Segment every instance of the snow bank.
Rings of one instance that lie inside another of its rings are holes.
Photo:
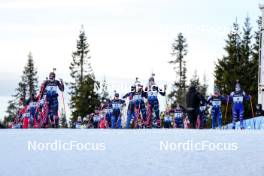
[[[253,129],[264,130],[264,116],[259,116],[261,117],[257,117],[249,119],[243,121],[245,129]],[[229,124],[225,127],[228,129],[232,129],[233,125],[232,123]],[[236,123],[236,128],[240,128],[240,124],[239,119]]]
[[[1,147],[0,154],[0,161],[1,165],[0,176],[12,175],[27,176],[70,176],[74,175],[79,176],[122,176],[126,175],[137,176],[162,176],[166,175],[195,176],[231,176],[235,175],[244,176],[263,176],[264,172],[264,131],[248,130],[186,130],[176,129],[128,130],[89,130],[85,129],[81,130],[67,129],[55,130],[57,129],[37,130],[32,129],[26,130],[0,130]],[[103,144],[104,146],[98,150],[78,150],[68,151],[62,150],[52,151],[51,149],[34,151],[28,149],[28,141],[40,143],[55,143],[56,141],[64,144],[73,141],[84,144]],[[175,150],[175,145],[181,143],[185,144],[190,143],[195,144],[202,143],[204,140],[213,144],[223,143],[230,144],[236,144],[237,150],[219,151],[212,151],[207,148],[204,150]],[[170,150],[164,150],[161,146],[162,141],[164,144],[169,143],[171,147]]]

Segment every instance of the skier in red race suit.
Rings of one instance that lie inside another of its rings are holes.
[[[29,106],[25,105],[24,100],[25,102],[25,98],[24,97],[20,99],[19,104],[19,105],[23,107],[18,111],[18,113],[16,122],[19,123],[23,124],[22,125],[22,128],[28,128],[29,124],[29,113],[27,113],[28,109],[28,107]]]

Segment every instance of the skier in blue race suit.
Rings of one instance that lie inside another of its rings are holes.
[[[34,120],[38,120],[36,119],[37,117],[36,111],[37,109],[37,101],[38,101],[35,95],[36,94],[32,94],[30,98],[27,100],[26,105],[28,105],[28,110],[30,114],[30,126],[33,127]]]
[[[226,103],[226,101],[225,97],[221,95],[219,89],[217,88],[215,88],[214,93],[213,95],[209,97],[207,103],[208,101],[208,104],[212,106],[212,112],[211,110],[212,120],[212,129],[215,129],[216,127],[216,120],[218,123],[218,128],[221,129],[222,127],[222,114],[221,109],[222,103]]]
[[[129,97],[129,99],[130,99],[128,108],[127,113],[127,117],[126,128],[130,128],[130,123],[133,115],[134,117],[135,115],[134,108],[136,107],[140,107],[140,109],[143,119],[145,125],[146,123],[146,109],[145,104],[143,98],[146,98],[146,94],[143,90],[143,86],[140,81],[139,82],[137,77],[136,80],[135,85],[131,86],[131,92],[127,93],[123,98],[125,98]]]
[[[205,98],[203,96],[200,101],[198,116],[199,116],[200,124],[199,128],[201,129],[205,128],[206,123],[207,119],[207,102]]]
[[[178,103],[177,102],[176,108],[170,111],[174,113],[174,128],[184,128],[184,124],[183,121],[184,115],[186,111],[185,108]]]
[[[102,109],[105,109],[106,110],[106,114],[105,117],[106,115],[106,120],[107,120],[109,125],[111,126],[111,119],[113,111],[111,101],[110,99],[106,99],[102,101],[104,101],[104,105],[103,103]]]
[[[111,126],[111,128],[121,128],[121,110],[123,106],[125,103],[125,101],[121,99],[119,99],[119,94],[117,93],[115,93],[115,97],[114,98],[111,102],[112,109]]]
[[[160,127],[160,114],[159,105],[158,94],[165,96],[166,92],[166,86],[164,86],[164,90],[160,89],[155,83],[154,77],[154,73],[151,78],[150,76],[149,83],[148,87],[145,88],[145,93],[147,94],[147,98],[148,102],[155,114],[155,120],[157,123],[157,127]],[[148,124],[151,128],[152,124],[150,124],[151,120],[152,119],[147,119],[149,120]]]
[[[58,127],[59,123],[58,110],[59,105],[58,100],[58,87],[60,91],[64,91],[64,85],[62,80],[59,81],[55,79],[56,76],[54,72],[52,72],[49,74],[49,78],[44,84],[44,90],[46,97],[47,102],[48,100],[48,107],[49,111],[48,114],[50,118],[52,127]]]
[[[239,118],[240,122],[240,128],[243,129],[244,127],[243,123],[244,115],[244,103],[245,101],[249,101],[251,97],[247,95],[246,94],[241,88],[240,84],[238,82],[235,87],[235,91],[230,94],[229,98],[229,102],[233,103],[232,104],[232,115],[233,119],[232,121],[233,125],[232,128],[235,129],[235,124],[238,118]]]
[[[168,108],[165,112],[164,121],[164,128],[171,128],[172,117],[171,117],[170,113],[171,113],[169,109]]]

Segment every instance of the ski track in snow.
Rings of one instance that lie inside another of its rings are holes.
[[[170,129],[134,130],[116,130],[58,129],[35,129],[24,130],[8,129],[6,130],[0,130],[0,138],[1,142],[0,153],[0,176],[7,176],[70,176],[74,175],[81,176],[87,175],[92,176],[123,176],[127,175],[136,176],[173,176],[177,175],[186,176],[203,176],[207,175],[214,176],[264,176],[264,131],[250,130],[246,131],[234,130],[180,130]],[[185,142],[189,140],[199,142],[206,140],[213,142],[238,142],[238,151],[233,151],[160,151],[160,141],[179,142]],[[84,143],[101,142],[105,143],[106,151],[28,151],[28,140],[42,142],[53,142],[56,140],[67,142],[74,140]]]

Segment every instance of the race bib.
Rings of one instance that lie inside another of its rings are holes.
[[[56,93],[57,93],[57,86],[47,86],[46,89],[47,92]]]
[[[175,114],[175,118],[182,118],[183,113],[175,113],[174,116]]]
[[[109,108],[107,108],[106,111],[106,113],[112,113],[113,110]]]
[[[157,97],[158,96],[158,92],[156,91],[148,91],[148,97]]]
[[[81,128],[81,124],[76,124],[76,129],[80,129]]]
[[[112,105],[113,109],[121,109],[122,105],[123,104],[117,103],[113,103]]]
[[[134,95],[133,98],[133,100],[141,100],[142,98],[142,96],[140,95]]]
[[[29,113],[25,113],[21,116],[23,117],[21,118],[30,117],[30,113],[28,112]]]
[[[37,106],[37,102],[31,102],[29,106],[32,107],[32,108]]]
[[[242,103],[243,101],[243,97],[241,96],[237,97],[233,97],[233,102],[236,103]]]
[[[221,101],[217,100],[218,101],[212,101],[212,105],[215,106],[221,106]]]
[[[41,99],[40,101],[40,105],[44,105],[45,101],[45,99]]]
[[[200,111],[205,111],[206,110],[206,106],[200,106]]]
[[[101,118],[99,117],[101,116],[97,115],[93,117],[93,119],[95,122],[99,122]]]
[[[164,119],[166,121],[171,121],[172,120],[171,116],[165,116]]]

